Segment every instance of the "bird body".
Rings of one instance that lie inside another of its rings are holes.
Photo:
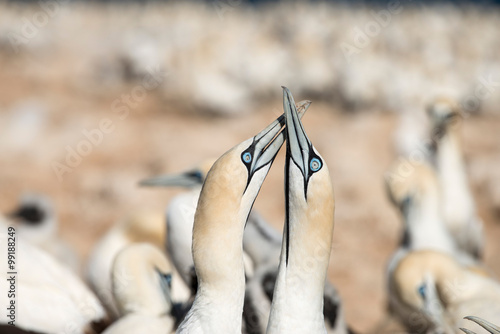
[[[104,309],[97,298],[71,270],[43,250],[31,244],[20,237],[16,237],[16,259],[20,259],[16,263],[16,272],[20,273],[16,277],[16,305],[17,309],[16,326],[25,330],[40,333],[62,333],[70,330],[74,333],[87,333],[96,324],[106,322],[107,317]],[[9,291],[8,273],[7,260],[1,260],[1,268],[5,276],[0,281],[0,290]],[[6,292],[2,297],[2,305],[6,306],[8,302]]]

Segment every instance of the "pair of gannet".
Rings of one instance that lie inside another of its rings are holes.
[[[399,297],[401,304],[410,311],[406,320],[413,333],[444,333],[449,334],[460,333],[459,327],[467,327],[478,333],[485,333],[479,325],[469,324],[462,318],[472,315],[485,319],[498,320],[500,313],[500,283],[484,274],[463,265],[447,254],[437,251],[428,250],[426,251],[414,251],[405,256],[398,264],[393,273],[393,285],[395,294]]]
[[[44,250],[66,265],[70,267],[75,273],[80,274],[80,265],[78,257],[74,250],[58,236],[58,222],[52,201],[46,196],[40,194],[30,193],[22,194],[18,206],[7,215],[19,235],[32,244]]]
[[[286,122],[287,146],[287,157],[285,187],[287,202],[287,211],[280,264],[268,328],[268,333],[326,333],[323,317],[323,291],[330,254],[333,229],[333,213],[334,209],[333,190],[327,167],[308,139],[301,125],[293,99],[289,91],[285,87],[284,92],[285,117],[282,116],[257,135],[232,148],[216,161],[208,174],[203,186],[196,211],[193,230],[193,256],[198,282],[198,290],[192,307],[176,333],[241,333],[245,284],[242,241],[244,227],[254,201],[276,155],[285,139],[281,128]]]
[[[37,246],[31,244],[19,235],[8,235],[8,223],[0,217],[1,239],[0,244],[5,245],[15,237],[15,255],[13,268],[8,264],[6,255],[0,259],[0,268],[2,275],[0,282],[0,291],[5,292],[0,295],[0,304],[4,312],[0,319],[0,332],[11,333],[12,327],[7,323],[12,320],[6,317],[11,300],[15,300],[15,324],[18,329],[17,333],[33,332],[38,333],[99,333],[107,322],[106,312],[95,295],[87,287],[74,272],[51,255]],[[17,274],[10,274],[13,270]]]
[[[477,258],[481,256],[484,247],[483,224],[476,212],[475,204],[470,189],[462,155],[460,132],[462,118],[458,106],[454,103],[445,99],[438,99],[428,107],[427,111],[431,124],[431,159],[436,169],[442,193],[442,204],[444,221],[459,248]]]
[[[120,251],[113,262],[112,277],[113,294],[121,317],[103,333],[107,334],[146,333],[154,334],[159,333],[168,334],[174,331],[176,319],[172,313],[173,305],[171,296],[172,274],[172,269],[165,255],[156,247],[147,243],[136,243],[128,246]]]

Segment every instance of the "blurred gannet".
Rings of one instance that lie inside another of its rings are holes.
[[[165,226],[162,215],[148,213],[137,213],[113,226],[105,235],[104,235],[93,249],[88,262],[86,276],[92,288],[97,294],[112,317],[115,318],[119,315],[118,309],[113,297],[111,280],[112,266],[114,259],[120,250],[132,243],[142,242],[146,242],[156,246],[160,249],[163,249],[165,237]],[[189,295],[188,291],[182,292],[183,289],[187,290],[177,275],[173,275],[173,280],[176,288],[171,294],[178,293],[182,296],[180,299],[188,299],[184,295]]]
[[[214,163],[216,159],[208,159],[195,168],[178,174],[171,174],[155,177],[141,181],[140,186],[156,186],[169,187],[178,186],[187,188],[191,190],[173,198],[169,204],[166,212],[167,230],[167,251],[175,267],[185,282],[192,289],[193,295],[196,291],[196,280],[193,259],[191,251],[192,247],[192,235],[195,212],[203,183],[210,169]],[[245,267],[247,275],[252,270],[252,263],[257,266],[271,256],[270,251],[281,244],[281,237],[263,218],[252,210],[248,218],[243,240]],[[301,117],[307,110],[311,101],[302,101],[297,104]]]
[[[401,260],[395,269],[393,277],[394,291],[398,296],[405,307],[412,311],[406,320],[406,324],[412,332],[420,328],[420,333],[425,329],[448,333],[459,333],[459,327],[466,327],[467,323],[463,318],[471,314],[487,319],[498,319],[500,312],[500,283],[484,274],[460,264],[447,254],[437,251],[426,250],[411,252]],[[482,329],[478,325],[473,325],[472,330],[482,333]],[[470,323],[467,327],[471,327]]]
[[[405,169],[404,163],[399,162],[392,167],[386,179],[386,184],[389,197],[393,203],[401,212],[404,221],[403,236],[399,248],[390,259],[387,269],[387,276],[389,292],[389,309],[408,326],[413,311],[404,304],[394,289],[394,271],[400,260],[410,252],[416,250],[434,250],[448,254],[456,258],[462,263],[473,266],[476,262],[466,253],[460,251],[443,222],[440,204],[440,188],[435,173],[428,164],[414,164],[410,170]]]
[[[179,327],[177,333],[241,333],[245,283],[242,242],[244,227],[253,204],[275,157],[284,142],[284,134],[281,130],[285,123],[283,114],[257,135],[237,145],[228,151],[215,162],[207,176],[202,189],[195,215],[193,231],[193,256],[198,282],[198,290],[193,304],[186,317]]]
[[[98,333],[104,328],[107,321],[106,312],[95,295],[87,287],[71,270],[43,250],[31,244],[23,238],[16,235],[16,261],[15,268],[17,273],[16,278],[16,317],[15,324],[17,328],[36,333],[64,333],[68,332],[75,333]],[[0,258],[0,269],[3,274],[0,280],[0,290],[6,292],[10,290],[9,274],[11,270],[7,265],[7,256]],[[12,327],[6,323],[11,320],[3,315],[0,321],[0,333],[8,332]],[[2,307],[5,311],[8,304],[7,293],[2,293],[0,298]],[[7,241],[7,234],[2,232],[0,236],[4,246]],[[3,231],[7,231],[6,222],[0,222]]]
[[[440,99],[429,106],[427,110],[432,125],[431,150],[432,159],[437,171],[442,191],[442,200],[444,220],[451,234],[460,248],[477,258],[481,256],[484,247],[483,224],[477,214],[473,197],[469,185],[462,154],[462,149],[460,137],[460,112],[455,104],[448,100]]]
[[[175,319],[172,315],[172,301],[170,293],[172,280],[171,266],[164,254],[155,246],[145,243],[130,244],[120,251],[113,262],[112,280],[113,294],[117,304],[121,317],[103,333],[107,334],[160,333],[164,334],[173,332],[175,324]]]
[[[74,250],[58,236],[58,223],[53,204],[49,197],[40,194],[30,193],[26,193],[21,197],[18,207],[8,214],[14,225],[18,234],[34,245],[49,253],[63,263],[67,265],[76,273],[80,274],[80,265],[78,257]]]
[[[468,316],[464,318],[471,321],[472,321],[476,323],[488,331],[489,333],[494,334],[500,334],[500,327],[497,326],[483,319],[473,316]],[[470,330],[463,328],[461,328],[462,331],[467,334],[478,334]]]
[[[284,88],[284,106],[286,118],[287,150],[285,170],[285,180],[286,214],[279,270],[274,291],[267,333],[326,333],[323,312],[323,296],[332,243],[334,220],[334,204],[333,189],[327,166],[308,138],[298,117],[292,95],[287,88]]]

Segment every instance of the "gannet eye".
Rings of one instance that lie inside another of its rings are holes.
[[[248,163],[250,163],[252,161],[252,157],[251,153],[247,152],[245,152],[244,154],[243,152],[242,158],[243,162]]]
[[[424,299],[426,298],[426,286],[423,284],[418,287],[418,292],[420,296]]]
[[[310,169],[314,172],[318,171],[322,166],[322,165],[321,161],[317,158],[313,158],[310,163]]]

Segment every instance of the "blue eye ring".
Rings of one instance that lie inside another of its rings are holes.
[[[252,157],[251,153],[247,152],[245,152],[242,156],[242,158],[243,162],[248,163],[250,163],[252,161]]]
[[[314,172],[318,171],[322,167],[322,163],[321,163],[320,159],[316,158],[313,158],[310,162],[310,169]]]

